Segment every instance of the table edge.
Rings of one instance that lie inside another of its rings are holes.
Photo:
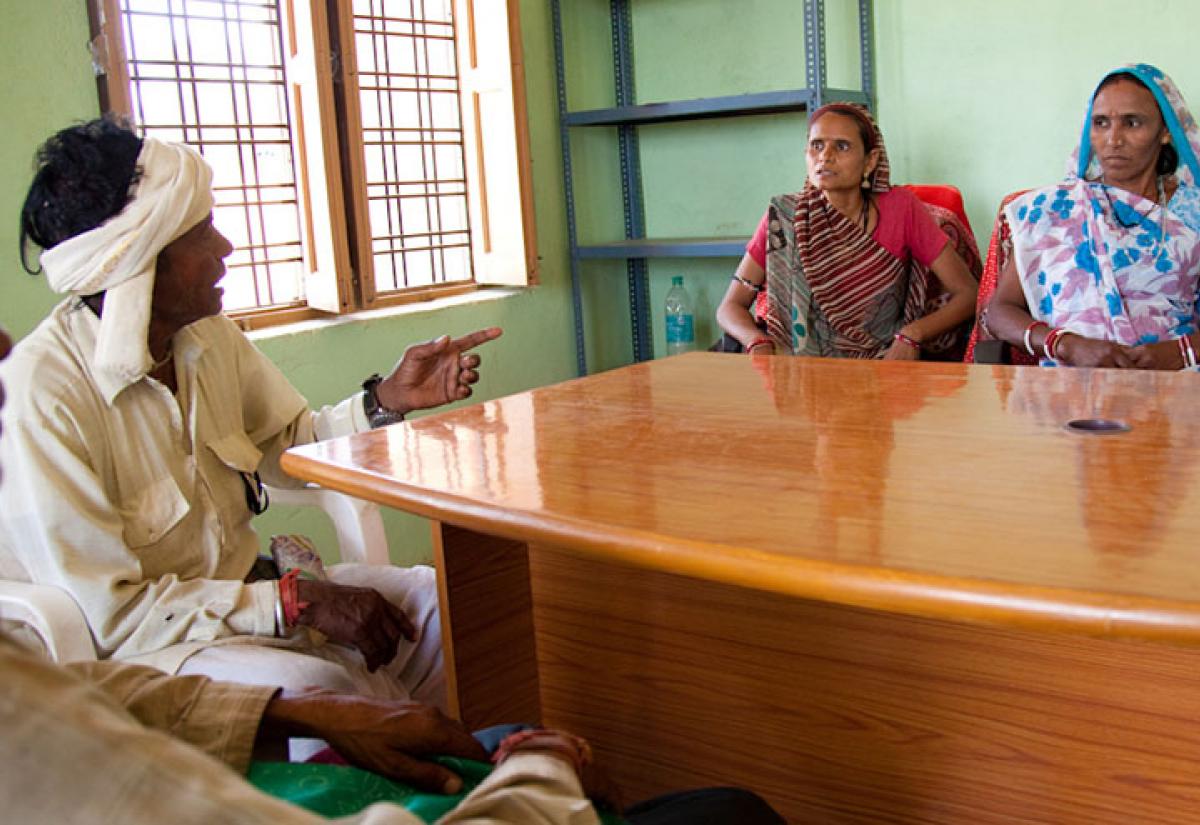
[[[1058,632],[1104,639],[1161,642],[1192,646],[1200,645],[1200,603],[1061,588],[796,558],[782,570],[777,556],[763,551],[722,544],[680,539],[666,540],[654,534],[610,525],[601,530],[581,520],[542,516],[408,485],[394,478],[330,463],[292,449],[282,456],[281,467],[295,477],[369,501],[484,534],[560,548],[572,552],[654,570],[817,601],[912,616],[1040,632]]]

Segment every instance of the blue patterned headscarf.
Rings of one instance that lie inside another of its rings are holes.
[[[1099,162],[1092,154],[1090,137],[1094,98],[1100,87],[1109,77],[1120,74],[1128,74],[1140,81],[1154,96],[1171,137],[1171,141],[1179,156],[1179,166],[1175,174],[1181,181],[1194,185],[1200,184],[1200,131],[1177,87],[1167,75],[1155,66],[1143,63],[1125,65],[1107,73],[1097,86],[1089,100],[1079,147],[1072,154],[1068,164],[1068,178],[1096,179],[1101,173]]]

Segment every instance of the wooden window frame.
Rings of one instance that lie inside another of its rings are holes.
[[[357,62],[353,47],[353,12],[350,0],[279,0],[288,81],[302,236],[307,304],[233,310],[227,314],[248,330],[375,309],[407,305],[467,293],[488,285],[533,286],[539,282],[534,206],[518,0],[454,0],[465,166],[468,176],[472,279],[377,293],[373,267],[361,131],[348,125],[361,123]],[[131,115],[130,82],[120,23],[118,0],[86,0],[100,111]],[[495,31],[498,24],[507,27],[507,42],[487,43],[491,64],[481,66],[479,31]],[[497,182],[502,178],[507,187],[497,196]],[[325,147],[319,154],[310,152],[313,145]],[[481,23],[476,15],[494,15]]]

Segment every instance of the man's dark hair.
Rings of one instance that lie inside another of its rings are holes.
[[[21,262],[26,271],[35,274],[41,270],[30,267],[26,254],[30,242],[43,249],[50,249],[63,241],[99,226],[125,208],[138,174],[136,162],[143,143],[124,120],[107,116],[61,130],[46,141],[38,150],[35,163],[36,170],[21,212],[19,242]]]

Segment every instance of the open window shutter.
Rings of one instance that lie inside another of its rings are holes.
[[[90,35],[89,49],[92,56],[92,67],[97,79],[101,113],[113,113],[132,118],[128,67],[125,53],[118,0],[90,0],[88,7]]]
[[[475,281],[482,284],[526,285],[537,281],[537,258],[526,116],[524,75],[517,12],[518,0],[454,0],[461,94]]]
[[[325,4],[322,0],[284,0],[280,4],[284,25],[284,56],[292,118],[292,141],[301,211],[306,299],[311,307],[329,312],[340,313],[352,309],[353,276],[350,263],[347,228],[340,203],[342,189],[332,76],[333,62]]]

